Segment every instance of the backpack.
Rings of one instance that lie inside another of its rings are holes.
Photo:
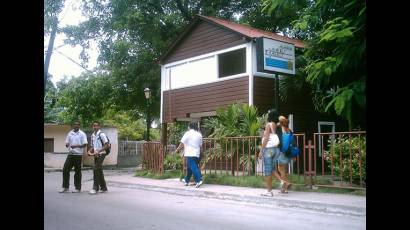
[[[281,152],[286,153],[288,150],[291,144],[293,138],[293,134],[291,130],[289,133],[283,133],[282,136],[282,141]]]
[[[291,158],[297,157],[300,153],[300,150],[297,145],[292,131],[290,131],[290,133],[283,137],[286,137],[284,141],[283,139],[284,145],[282,145],[281,151],[284,153],[286,157]]]
[[[104,151],[106,151],[106,155],[109,155],[111,151],[111,144],[109,139],[107,135],[105,135],[107,138],[109,147]],[[100,132],[99,135],[98,135],[101,142],[102,146],[104,146],[104,144],[102,140],[100,135],[101,135],[102,132]]]
[[[284,152],[286,157],[291,158],[293,158],[299,156],[300,152],[300,150],[296,143],[295,136],[294,137],[293,132],[291,132],[289,143],[288,149]]]

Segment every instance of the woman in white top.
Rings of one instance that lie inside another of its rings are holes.
[[[280,151],[279,147],[280,141],[278,136],[276,133],[276,124],[278,121],[278,114],[276,110],[270,110],[268,114],[268,123],[266,124],[264,134],[262,140],[261,152],[258,154],[261,159],[263,155],[264,167],[264,174],[266,181],[267,192],[261,195],[266,196],[273,196],[272,189],[272,176],[275,176],[280,182],[282,179],[276,170],[277,160],[280,155]]]

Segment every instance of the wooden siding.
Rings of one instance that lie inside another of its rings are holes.
[[[287,116],[290,114],[294,114],[294,132],[299,133],[306,133],[307,137],[307,140],[313,138],[312,134],[317,131],[317,121],[332,121],[336,122],[336,130],[347,131],[346,122],[335,116],[324,115],[317,112],[314,107],[310,93],[308,89],[303,89],[299,92],[291,93],[285,102],[281,101],[279,96],[279,110],[280,114]],[[266,113],[270,109],[274,107],[274,79],[258,77],[254,77],[254,105],[257,107],[260,114]]]
[[[163,121],[167,123],[172,122],[176,119],[186,118],[187,114],[212,111],[221,106],[225,106],[237,102],[248,103],[248,96],[249,78],[247,76],[238,78],[200,85],[167,91],[163,91]]]
[[[230,31],[223,28],[204,21],[198,21],[198,24],[193,26],[193,27],[189,33],[170,53],[168,57],[164,60],[164,64],[165,64],[181,60],[200,55],[235,46],[246,43],[247,42],[243,37],[236,33]]]

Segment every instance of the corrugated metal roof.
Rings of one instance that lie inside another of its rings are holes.
[[[168,56],[177,45],[189,32],[199,20],[202,20],[224,28],[229,30],[240,34],[250,39],[262,37],[270,38],[276,40],[285,42],[293,44],[299,48],[305,48],[305,45],[303,41],[276,34],[271,32],[258,29],[252,27],[213,17],[200,15],[198,14],[194,20],[188,25],[186,27],[182,33],[178,36],[159,60],[160,65]]]
[[[213,22],[224,27],[237,32],[241,34],[250,38],[255,38],[264,37],[289,43],[293,44],[297,47],[302,48],[306,47],[302,40],[290,38],[285,36],[279,35],[271,32],[258,29],[245,25],[240,24],[225,20],[219,19],[214,17],[199,15],[197,15],[197,16],[206,20],[209,21]]]

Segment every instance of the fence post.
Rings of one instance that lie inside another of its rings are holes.
[[[313,183],[314,183],[313,179],[312,162],[312,147],[314,150],[314,146],[312,146],[312,143],[310,139],[307,146],[304,147],[307,148],[308,148],[308,171],[307,173],[305,169],[305,175],[306,177],[306,173],[309,178],[309,186],[311,190],[313,187]]]

